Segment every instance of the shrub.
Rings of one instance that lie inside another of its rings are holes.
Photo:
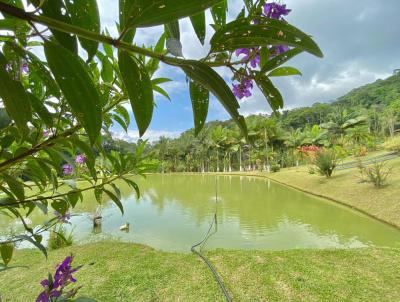
[[[400,135],[389,138],[383,145],[384,149],[390,151],[396,152],[400,152]]]
[[[72,235],[73,231],[67,233],[67,231],[65,227],[61,225],[57,226],[57,224],[50,232],[50,234],[48,242],[48,248],[52,250],[53,250],[69,246],[71,246],[73,242],[73,237]]]
[[[359,167],[361,175],[363,180],[368,182],[373,183],[376,188],[380,188],[384,186],[386,183],[386,181],[390,174],[392,169],[390,168],[386,168],[385,163],[383,162],[376,162],[370,167],[365,167],[361,165]]]
[[[354,156],[357,157],[363,157],[367,155],[368,151],[367,147],[365,146],[360,145],[356,147],[355,146],[353,153],[354,151]]]
[[[273,173],[279,172],[281,167],[280,166],[279,164],[272,164],[271,167],[271,172],[275,172]]]
[[[318,173],[329,178],[332,174],[337,165],[335,152],[331,150],[323,150],[316,153],[315,163],[316,169]]]

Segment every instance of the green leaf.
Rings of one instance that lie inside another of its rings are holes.
[[[14,249],[14,244],[12,243],[2,243],[0,247],[1,256],[4,264],[7,266],[10,261],[11,261]]]
[[[270,77],[291,76],[289,75],[302,75],[302,73],[297,69],[293,67],[279,67],[270,72],[267,76]]]
[[[295,47],[319,57],[323,57],[323,54],[317,44],[306,34],[295,27],[284,22],[283,21],[270,19],[264,24],[249,24],[248,19],[239,19],[228,24],[215,33],[210,42],[212,51],[214,52],[225,51],[227,50],[232,51],[241,48],[248,48],[266,45],[286,45]]]
[[[136,5],[136,0],[119,0],[119,9],[120,33],[128,28],[129,15],[132,10],[134,5]],[[132,43],[135,33],[135,29],[128,29],[123,36],[122,41],[129,43]]]
[[[60,90],[60,89],[48,70],[40,59],[32,53],[28,51],[26,53],[28,56],[30,61],[31,69],[31,73],[37,73],[44,83],[46,87],[47,93],[52,95],[59,99],[61,95]]]
[[[67,210],[68,212],[69,207],[68,203],[64,200],[56,200],[52,202],[51,207],[56,211],[62,215],[66,214]]]
[[[268,61],[261,65],[262,67],[260,73],[265,73],[272,70],[281,65],[285,63],[292,58],[297,55],[304,51],[298,48],[294,48],[292,49],[272,58]]]
[[[87,0],[83,1],[71,0],[66,0],[66,5],[71,17],[71,21],[73,25],[80,27],[92,32],[100,34],[100,20],[98,8],[96,0]],[[88,40],[83,38],[79,38],[80,43],[87,52],[88,56],[88,61],[91,61],[95,55],[97,51],[99,43],[94,41]]]
[[[190,17],[191,22],[197,36],[202,45],[204,45],[206,33],[206,18],[205,13],[204,11]]]
[[[270,53],[267,47],[261,47],[260,54],[260,64],[261,68],[267,64],[270,58]]]
[[[54,76],[74,114],[86,131],[93,145],[100,133],[102,122],[102,113],[100,105],[100,99],[99,94],[82,60],[66,49],[59,45],[50,41],[46,41],[44,45],[45,54],[50,68]]]
[[[175,20],[171,22],[166,24],[165,25],[166,38],[169,39],[173,38],[174,39],[180,40],[180,33],[179,20]]]
[[[147,68],[149,74],[152,75],[153,75],[158,68],[159,64],[159,60],[154,58],[152,58],[147,62],[146,66],[146,70]],[[164,50],[166,38],[166,34],[164,32],[160,37],[156,44],[155,48],[154,46],[154,51],[161,54],[164,53]]]
[[[126,125],[129,125],[130,123],[130,117],[129,113],[125,107],[120,105],[116,107],[115,112],[119,114],[119,115],[123,117],[124,120]]]
[[[139,199],[141,195],[140,192],[139,186],[135,182],[128,178],[123,178],[123,179],[129,186],[135,190],[138,200]]]
[[[171,99],[168,93],[162,88],[156,85],[153,85],[153,90],[157,92],[162,95],[170,101],[171,101]]]
[[[131,6],[130,12],[127,16],[127,25],[133,27],[150,27],[162,24],[165,24],[178,19],[194,15],[209,8],[222,0],[144,0],[136,0],[135,5]]]
[[[220,26],[224,26],[226,23],[227,3],[227,1],[225,0],[215,5],[211,8],[211,13],[215,24],[219,25]]]
[[[0,98],[1,98],[9,116],[13,119],[20,132],[25,136],[29,131],[27,124],[31,119],[32,115],[31,107],[28,95],[20,82],[14,80],[8,72],[7,67],[8,63],[3,54],[0,51]]]
[[[104,192],[106,192],[106,193],[118,207],[123,215],[124,213],[124,211],[123,206],[121,202],[118,198],[117,196],[116,196],[111,192],[105,189],[104,188]]]
[[[53,125],[53,119],[51,114],[46,107],[42,101],[34,95],[33,94],[29,94],[29,99],[31,104],[34,111],[45,124],[50,129]]]
[[[192,103],[193,114],[194,118],[195,130],[196,137],[202,129],[205,123],[207,116],[209,105],[209,91],[202,86],[191,80],[189,84],[190,95]]]
[[[139,131],[140,137],[144,134],[151,121],[154,107],[154,99],[152,86],[150,78],[143,64],[134,58],[129,53],[120,50],[118,54],[119,59],[118,62],[123,82],[129,97],[132,108]]]
[[[156,78],[151,80],[153,85],[157,85],[168,82],[171,82],[172,80],[168,78]]]
[[[70,15],[65,13],[67,10],[62,0],[40,1],[42,0],[29,0],[36,8],[40,8],[44,16],[54,19],[61,22],[72,24]],[[66,48],[70,51],[76,54],[77,52],[77,41],[75,36],[73,35],[55,30],[54,30],[50,29],[53,34],[55,38],[62,46]],[[79,2],[84,2],[82,1],[76,1]]]
[[[25,195],[23,183],[19,181],[14,177],[11,176],[7,174],[3,174],[2,177],[7,184],[12,193],[14,194],[19,201],[23,201],[25,199]]]
[[[244,117],[239,114],[238,110],[240,107],[238,102],[233,94],[231,90],[221,76],[215,71],[204,63],[192,60],[187,60],[183,62],[175,63],[173,65],[179,66],[186,74],[190,78],[200,84],[206,89],[210,91],[220,102],[224,107],[239,127],[243,134],[247,136],[247,127],[245,122]]]
[[[103,203],[102,202],[102,193],[103,193],[102,189],[98,188],[95,188],[94,192],[95,196],[96,199],[99,204]]]
[[[113,79],[113,67],[107,56],[104,56],[101,61],[102,65],[101,76],[104,82],[108,83],[112,83]]]
[[[279,91],[273,84],[269,79],[269,78],[259,73],[255,80],[258,86],[266,98],[272,109],[275,111],[281,108],[283,108],[283,100],[282,96]]]
[[[114,119],[125,131],[126,132],[128,131],[128,127],[124,120],[118,115],[114,114],[113,116],[112,114],[112,119]]]
[[[103,44],[103,48],[105,52],[105,53],[109,58],[113,58],[113,50],[112,46],[106,43]]]
[[[27,235],[19,235],[15,237],[22,240],[28,241],[37,247],[45,256],[47,259],[47,252],[45,247],[39,242],[35,240],[31,237]]]

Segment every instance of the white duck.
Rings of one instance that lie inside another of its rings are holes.
[[[119,230],[120,229],[122,231],[129,231],[130,224],[128,223],[130,222],[126,222],[124,225],[120,226]]]

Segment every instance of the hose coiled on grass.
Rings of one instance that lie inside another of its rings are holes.
[[[206,242],[209,238],[211,236],[216,233],[217,229],[217,208],[216,206],[213,220],[210,226],[206,235],[202,240],[191,247],[191,251],[202,259],[208,267],[214,276],[214,277],[222,291],[225,297],[227,302],[232,302],[232,299],[216,269],[212,264],[208,258],[204,256],[201,252],[201,248]],[[217,177],[216,179],[216,200],[215,198],[216,204],[218,200],[217,181]],[[215,230],[212,234],[211,232],[213,226],[215,226]],[[199,247],[200,245],[200,251],[197,251],[196,248]]]

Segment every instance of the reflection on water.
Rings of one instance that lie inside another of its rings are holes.
[[[380,222],[328,201],[319,199],[260,178],[233,176],[220,176],[217,181],[215,176],[173,175],[151,175],[145,180],[137,178],[143,197],[137,200],[133,191],[124,183],[118,183],[122,193],[125,213],[123,217],[118,208],[108,200],[104,200],[101,210],[101,224],[93,229],[93,217],[99,214],[98,205],[91,193],[84,196],[86,201],[77,207],[71,220],[74,233],[75,242],[84,242],[113,237],[132,242],[143,243],[158,249],[170,251],[190,251],[191,246],[202,239],[207,232],[216,210],[218,225],[218,230],[207,242],[206,248],[249,249],[263,249],[278,250],[298,248],[343,248],[362,247],[371,245],[380,246],[400,247],[400,231]],[[4,221],[0,223],[0,232],[4,233],[12,227],[16,230],[21,228]],[[45,218],[37,211],[31,217],[33,224],[42,222]],[[129,223],[129,232],[124,232],[119,229]],[[216,186],[218,194],[217,203],[215,196]]]

